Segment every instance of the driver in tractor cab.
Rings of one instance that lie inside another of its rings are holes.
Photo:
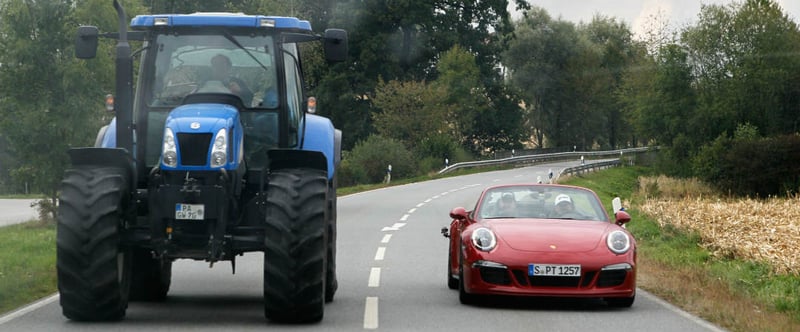
[[[211,59],[212,81],[220,81],[232,93],[240,97],[245,105],[250,105],[253,98],[253,92],[248,87],[243,80],[240,79],[231,75],[232,62],[228,57],[222,54],[217,54]]]

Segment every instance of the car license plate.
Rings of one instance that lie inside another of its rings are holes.
[[[184,220],[204,220],[204,204],[185,204],[177,203],[175,210],[175,219]]]
[[[567,265],[545,264],[529,264],[529,276],[550,276],[573,277],[580,277],[581,273],[581,265]]]

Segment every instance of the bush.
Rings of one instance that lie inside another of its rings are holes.
[[[706,182],[714,184],[720,191],[727,192],[740,196],[753,196],[762,197],[778,195],[795,194],[800,186],[800,135],[787,135],[769,138],[737,137],[733,139],[721,137],[701,149],[699,154],[694,158],[694,168],[697,175]]]
[[[339,180],[340,186],[348,186],[361,184],[378,183],[384,181],[388,166],[392,166],[392,177],[396,179],[417,175],[417,166],[411,152],[399,141],[377,135],[371,135],[367,139],[356,144],[354,148],[348,153],[343,154],[343,158]]]

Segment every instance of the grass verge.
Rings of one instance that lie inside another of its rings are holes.
[[[0,315],[21,306],[56,292],[57,286],[55,262],[56,258],[55,226],[31,222],[0,228]]]
[[[800,291],[800,275],[775,275],[769,266],[730,258],[715,258],[706,250],[699,246],[699,236],[669,226],[661,227],[658,222],[639,212],[636,207],[643,197],[637,195],[638,181],[640,176],[650,175],[648,169],[637,167],[621,167],[570,178],[560,182],[594,189],[607,206],[615,196],[621,196],[633,221],[627,226],[637,239],[638,247],[638,285],[681,308],[731,331],[800,331],[800,304],[797,299]]]

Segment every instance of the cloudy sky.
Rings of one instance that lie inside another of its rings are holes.
[[[574,22],[589,22],[595,14],[614,17],[625,21],[636,34],[641,32],[651,16],[656,15],[660,11],[669,18],[670,27],[676,29],[686,25],[695,23],[702,4],[730,4],[735,0],[528,0],[531,4],[545,9],[552,17]],[[800,23],[800,0],[776,0],[781,6],[786,14],[796,22]]]

